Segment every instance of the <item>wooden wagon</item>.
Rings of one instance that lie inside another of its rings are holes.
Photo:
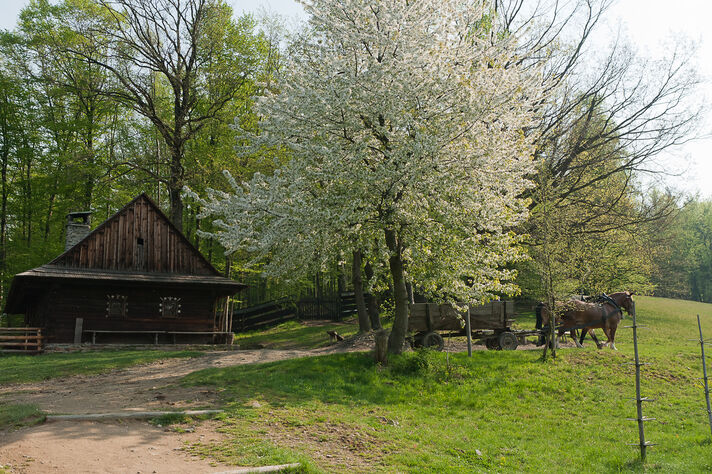
[[[442,350],[444,346],[443,336],[466,336],[465,319],[467,307],[463,310],[459,310],[451,305],[442,305],[434,303],[417,303],[410,305],[409,330],[412,346],[417,347],[428,347],[438,350]],[[515,350],[518,344],[518,336],[524,335],[511,329],[515,314],[513,301],[494,301],[484,305],[469,306],[472,338],[484,341],[487,348],[493,350]]]

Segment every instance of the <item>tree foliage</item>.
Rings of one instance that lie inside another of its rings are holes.
[[[387,264],[395,297],[396,317],[388,346],[392,352],[400,352],[407,327],[408,305],[406,279],[431,298],[471,302],[488,300],[498,293],[514,293],[513,272],[505,265],[522,257],[518,237],[510,230],[526,218],[528,201],[519,197],[528,186],[527,176],[532,172],[531,141],[521,132],[532,123],[532,101],[538,96],[536,75],[505,65],[512,59],[511,38],[492,43],[478,34],[481,23],[491,12],[486,2],[427,1],[413,2],[390,0],[372,6],[356,0],[337,3],[317,0],[304,3],[312,27],[293,40],[278,82],[278,91],[258,101],[258,113],[263,117],[258,133],[244,132],[251,145],[244,150],[285,148],[292,158],[272,176],[256,175],[251,182],[232,181],[232,194],[211,192],[202,203],[204,216],[223,216],[217,236],[230,251],[245,248],[270,257],[267,270],[284,276],[301,271],[310,260],[322,264],[341,251],[365,250]]]
[[[248,177],[260,165],[253,159],[236,162],[234,154],[235,133],[230,127],[236,117],[244,124],[256,123],[252,107],[257,77],[265,76],[269,44],[250,16],[235,18],[225,2],[188,0],[180,2],[181,11],[201,11],[200,35],[195,35],[194,69],[186,68],[179,62],[191,56],[187,47],[170,56],[171,36],[152,36],[149,30],[167,26],[168,15],[159,9],[179,2],[104,2],[95,0],[33,1],[20,13],[16,29],[0,36],[0,295],[14,274],[45,263],[63,251],[66,214],[71,211],[92,210],[96,225],[142,191],[146,191],[163,207],[171,202],[172,145],[155,125],[126,98],[130,91],[106,65],[121,69],[136,86],[144,88],[159,120],[173,129],[175,122],[173,85],[160,70],[149,71],[148,59],[119,45],[118,39],[131,25],[120,6],[142,8],[161,14],[132,33],[147,32],[144,53],[156,45],[166,68],[171,64],[180,76],[186,113],[182,146],[180,182],[172,187],[178,190],[186,183],[201,191],[205,186],[218,186],[223,168]],[[225,259],[218,243],[197,238],[196,229],[202,226],[193,207],[181,219],[190,238],[220,267]],[[191,37],[180,29],[181,40],[191,44]],[[118,21],[124,30],[115,29]],[[129,56],[142,64],[131,63]]]

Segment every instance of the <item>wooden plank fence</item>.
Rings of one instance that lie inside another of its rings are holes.
[[[24,327],[18,328],[0,328],[0,353],[14,353],[35,354],[44,351],[44,338],[41,328]]]
[[[297,315],[293,306],[289,304],[286,300],[282,299],[246,308],[234,310],[232,324],[232,331],[238,332],[263,329],[277,325],[287,321],[296,319]]]

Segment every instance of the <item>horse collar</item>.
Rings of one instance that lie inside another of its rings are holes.
[[[603,301],[603,303],[607,303],[612,305],[615,309],[612,311],[605,317],[606,319],[611,316],[617,312],[620,312],[621,316],[622,317],[623,317],[623,313],[622,308],[618,305],[616,301],[611,298],[611,297],[604,293],[603,293],[601,297]]]
[[[621,308],[617,303],[616,301],[611,298],[611,297],[604,293],[601,297],[604,301],[614,306],[614,308],[615,308],[620,311],[622,309]]]

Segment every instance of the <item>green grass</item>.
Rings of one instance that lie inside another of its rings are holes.
[[[660,472],[712,472],[712,447],[700,377],[699,346],[688,340],[696,336],[696,313],[703,315],[707,338],[712,339],[712,305],[652,298],[637,297],[639,323],[649,327],[640,331],[639,346],[642,360],[654,364],[643,368],[642,393],[658,400],[645,406],[645,415],[658,419],[646,424],[647,439],[658,444],[649,451],[647,465],[640,464],[636,448],[625,445],[637,441],[637,424],[625,419],[635,416],[634,370],[627,364],[633,360],[632,330],[620,328],[617,337],[618,352],[593,348],[560,350],[556,361],[541,363],[539,351],[476,351],[470,359],[465,354],[413,353],[392,358],[389,368],[375,366],[368,354],[341,354],[201,371],[187,376],[183,383],[221,387],[228,410],[221,416],[228,439],[224,442],[193,445],[192,452],[242,466],[303,461],[305,472],[536,472],[625,472],[646,470]]]
[[[352,318],[343,322],[315,323],[292,321],[287,322],[275,327],[261,331],[253,331],[236,334],[235,341],[241,349],[267,348],[272,349],[310,349],[324,347],[330,344],[326,331],[333,330],[345,337],[358,333],[358,325]]]
[[[30,426],[44,421],[45,417],[43,413],[39,410],[37,406],[28,404],[22,404],[6,405],[0,404],[0,430],[11,428],[17,428],[25,426]]]
[[[0,384],[33,382],[43,380],[80,374],[95,374],[127,367],[133,365],[147,363],[162,359],[188,357],[198,357],[204,354],[198,351],[170,351],[148,350],[118,350],[113,351],[66,353],[51,353],[32,356],[21,355],[17,356],[0,356]]]

